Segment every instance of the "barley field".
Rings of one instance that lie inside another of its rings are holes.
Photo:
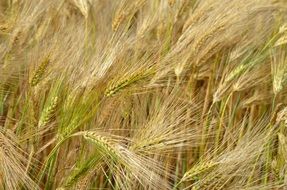
[[[287,190],[287,0],[0,0],[0,190]]]

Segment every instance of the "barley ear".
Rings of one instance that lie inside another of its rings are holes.
[[[104,137],[100,135],[99,136],[96,132],[92,132],[88,131],[83,134],[84,138],[91,141],[98,146],[98,148],[103,155],[106,155],[113,159],[118,160],[119,156],[118,156],[119,154],[118,153],[112,144]]]
[[[143,79],[147,77],[152,74],[152,71],[148,71],[146,72],[138,72],[126,78],[124,78],[113,84],[109,85],[104,94],[107,97],[109,97],[115,94],[121,90]]]
[[[37,69],[34,73],[30,83],[32,87],[36,86],[41,80],[42,79],[44,74],[47,69],[48,64],[49,66],[50,60],[50,56],[47,56]]]
[[[125,19],[126,15],[122,12],[123,13],[116,14],[116,15],[112,23],[112,28],[114,32],[116,32],[121,24]]]
[[[50,122],[54,115],[55,114],[58,103],[59,102],[58,97],[53,97],[55,98],[52,98],[50,105],[45,109],[41,115],[38,125],[40,127],[42,127],[46,125]]]
[[[193,167],[188,171],[185,173],[181,181],[181,182],[186,181],[192,179],[192,180],[197,178],[197,176],[206,172],[209,171],[215,167],[219,164],[218,162],[208,161],[210,162],[202,163]]]

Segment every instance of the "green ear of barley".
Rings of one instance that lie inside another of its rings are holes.
[[[41,80],[44,74],[47,69],[48,64],[49,66],[50,60],[49,55],[40,65],[36,71],[35,72],[32,78],[30,83],[32,87],[37,85]]]
[[[59,101],[58,98],[59,97],[54,97],[51,101],[50,105],[44,110],[40,118],[38,126],[41,127],[45,126],[46,125],[50,122],[56,111],[57,106]]]
[[[228,82],[232,80],[241,73],[245,71],[247,68],[247,66],[242,64],[237,67],[227,76],[226,81]]]
[[[182,182],[190,179],[193,180],[197,178],[197,176],[212,169],[218,165],[219,163],[211,161],[208,162],[199,164],[200,165],[195,166],[185,173],[181,181]]]
[[[211,187],[215,189],[224,189],[224,188],[226,184],[227,183],[222,182],[221,179],[220,175],[216,175],[214,176],[207,176],[203,181],[199,181],[194,184],[193,186],[193,190],[209,190]]]
[[[90,171],[91,170],[96,167],[100,164],[102,160],[102,156],[100,154],[96,153],[97,154],[93,154],[89,159],[84,161],[85,162],[81,164],[79,168],[75,168],[72,173],[68,178],[66,182],[65,183],[65,187],[70,187],[72,186],[76,183],[82,178],[86,176]]]
[[[121,80],[115,84],[108,87],[104,94],[107,97],[109,97],[115,94],[121,90],[127,87],[136,82],[145,78],[151,74],[151,72],[147,72],[147,73],[140,72],[132,75],[128,78]]]

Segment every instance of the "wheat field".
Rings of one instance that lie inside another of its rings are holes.
[[[287,190],[287,0],[0,0],[0,190],[94,190],[99,189],[126,190]]]

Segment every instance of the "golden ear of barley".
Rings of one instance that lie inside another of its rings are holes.
[[[277,104],[272,114],[270,121],[270,123],[274,125],[276,122],[278,113],[283,109],[285,105],[282,103],[278,103],[280,104]]]
[[[21,36],[24,34],[20,31],[16,31],[18,32],[13,33],[11,38],[11,42],[10,43],[12,47],[16,46],[21,38]]]
[[[287,44],[287,33],[285,30],[285,32],[276,42],[274,46],[274,47],[279,46],[286,44]]]
[[[5,33],[9,31],[9,25],[7,24],[3,24],[1,25],[0,26],[0,31]]]
[[[1,152],[6,155],[9,155],[9,150],[5,142],[4,143],[4,139],[0,136],[0,152]],[[0,158],[1,160],[1,156]]]
[[[287,23],[286,23],[282,25],[279,30],[279,33],[282,33],[287,32]]]
[[[168,0],[168,4],[171,6],[173,6],[175,4],[176,0]]]
[[[158,139],[153,139],[155,140],[143,141],[138,144],[138,143],[133,145],[132,147],[131,145],[131,149],[134,150],[146,150],[154,147],[155,146],[165,146],[166,144],[164,140]]]
[[[217,44],[213,46],[209,46],[208,49],[207,48],[203,56],[199,57],[197,61],[197,65],[203,64],[204,63],[208,61],[213,56],[218,52],[221,50],[221,45],[219,44]]]
[[[224,31],[225,26],[222,24],[203,34],[201,38],[200,38],[195,42],[194,47],[195,54],[196,54],[200,51],[207,40],[211,38],[217,33],[222,31],[223,29]]]
[[[188,18],[186,22],[184,23],[182,31],[184,32],[187,29],[191,27],[196,23],[203,17],[205,16],[206,12],[210,11],[209,10],[208,8],[208,10],[200,11]]]
[[[74,3],[77,8],[78,6],[78,8],[85,18],[89,17],[88,16],[89,10],[89,4],[88,0],[84,0],[78,1],[79,0],[74,0],[73,3]]]
[[[56,111],[56,110],[58,103],[58,97],[54,97],[51,101],[51,103],[43,112],[40,118],[39,123],[39,127],[42,127],[46,125],[50,122]]]
[[[38,28],[35,35],[35,39],[39,41],[40,40],[44,37],[48,30],[49,25],[51,21],[51,19],[49,18],[42,23],[41,24]]]
[[[287,107],[284,108],[277,114],[276,123],[281,123],[279,122],[284,121],[285,125],[287,125]]]
[[[85,178],[84,178],[77,183],[76,185],[76,189],[79,190],[85,190],[87,187],[89,180],[86,176]]]
[[[157,28],[156,33],[157,40],[160,40],[164,33],[164,24],[162,23],[160,23]]]
[[[286,138],[282,133],[278,133],[278,138],[281,145],[284,146],[285,149],[287,144],[286,142]],[[286,150],[287,150],[287,149],[286,148]]]
[[[106,138],[100,135],[99,135],[95,132],[85,132],[84,134],[84,138],[91,141],[97,145],[102,149],[102,153],[106,154],[112,157],[117,157],[117,155],[118,155],[113,146]]]
[[[43,76],[46,70],[49,63],[50,63],[50,60],[49,55],[40,65],[36,71],[35,72],[31,80],[31,83],[30,81],[31,86],[35,86],[39,83]]]
[[[80,180],[79,181],[76,185],[76,189],[79,190],[84,190],[88,188],[90,178],[92,177],[93,173],[94,172],[90,172]]]
[[[126,16],[127,15],[123,12],[122,12],[118,14],[116,14],[116,15],[114,19],[113,18],[112,27],[113,31],[115,31],[115,33],[118,29],[120,25],[124,20]]]
[[[218,162],[209,161],[209,162],[198,164],[200,165],[195,166],[185,173],[181,181],[185,181],[189,179],[196,179],[197,176],[213,168],[219,164]]]

